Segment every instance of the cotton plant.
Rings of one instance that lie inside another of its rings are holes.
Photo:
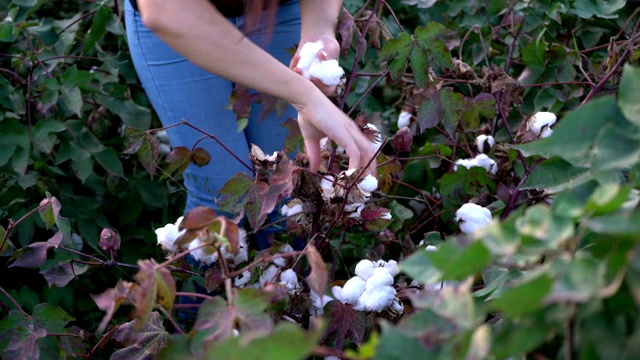
[[[301,70],[303,76],[308,79],[316,78],[328,86],[335,86],[339,85],[344,74],[344,71],[336,59],[321,60],[318,56],[318,54],[324,46],[323,42],[321,40],[314,42],[308,42],[303,45],[299,52],[300,59],[296,67]]]
[[[454,168],[455,172],[460,165],[470,170],[473,167],[480,167],[485,168],[486,172],[490,174],[495,175],[498,169],[496,161],[492,159],[486,154],[478,154],[476,157],[468,159],[459,159],[455,161]]]
[[[467,234],[472,234],[492,222],[492,215],[490,210],[474,203],[466,203],[457,210],[455,216],[455,220],[458,224],[461,232]]]
[[[403,306],[396,296],[396,291],[393,285],[394,281],[394,277],[399,271],[397,262],[393,260],[388,261],[380,260],[375,262],[368,260],[362,260],[356,265],[355,272],[355,276],[349,279],[342,287],[338,286],[334,286],[331,291],[335,299],[345,304],[351,304],[355,310],[362,311],[370,311],[381,312],[389,309],[396,313],[401,314],[403,310]]]
[[[545,138],[550,136],[553,132],[552,126],[556,123],[557,117],[554,113],[550,112],[537,112],[527,120],[527,129],[533,133],[540,138]]]

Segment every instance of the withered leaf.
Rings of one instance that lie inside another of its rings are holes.
[[[152,312],[149,316],[143,327],[138,331],[136,331],[135,320],[120,325],[113,335],[113,338],[119,342],[127,346],[112,353],[110,360],[128,360],[133,359],[140,360],[155,359],[159,351],[165,346],[166,340],[169,335],[162,324],[162,318],[158,312]]]
[[[306,278],[307,283],[311,289],[321,297],[324,293],[328,284],[328,273],[327,266],[323,260],[320,254],[317,250],[315,246],[309,244],[307,248],[307,258],[309,262],[311,269],[309,274]]]
[[[39,242],[33,243],[15,252],[14,256],[17,259],[8,267],[38,268],[47,260],[47,251],[52,248],[57,248],[61,243],[63,239],[63,234],[59,231],[51,238],[45,242]]]

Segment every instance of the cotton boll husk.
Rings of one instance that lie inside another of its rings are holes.
[[[265,285],[269,283],[274,283],[276,280],[276,276],[279,270],[277,266],[269,265],[263,272],[260,277],[259,279],[259,283],[261,288],[264,288]]]
[[[355,304],[357,303],[359,297],[361,296],[365,289],[366,281],[357,276],[355,276],[348,280],[344,285],[342,289],[341,296],[344,303]]]
[[[386,286],[389,286],[393,284],[393,277],[387,269],[383,268],[374,268],[373,275],[366,280],[365,290],[369,291],[373,291],[374,289]]]
[[[398,128],[407,127],[410,125],[412,116],[410,112],[405,111],[401,111],[398,117],[397,124]]]
[[[363,191],[367,193],[370,193],[378,189],[378,180],[373,176],[369,174],[369,175],[365,176],[362,180],[357,186]]]
[[[218,252],[214,251],[210,254],[206,253],[205,250],[206,247],[201,247],[204,243],[199,239],[195,238],[188,246],[188,250],[193,250],[189,253],[193,258],[199,261],[203,262],[208,265],[210,265],[217,260],[218,256]]]
[[[368,311],[374,311],[379,312],[383,311],[391,306],[395,299],[396,293],[395,289],[391,286],[383,286],[371,290],[367,289],[363,295],[366,294],[365,299],[363,302],[365,306]]]
[[[455,220],[459,223],[460,231],[467,234],[471,234],[477,230],[489,224],[492,220],[492,216],[490,210],[473,203],[468,203],[463,205],[456,212]]]
[[[356,265],[355,270],[355,274],[362,279],[365,280],[369,279],[373,274],[374,272],[374,264],[372,261],[368,260],[362,260]]]

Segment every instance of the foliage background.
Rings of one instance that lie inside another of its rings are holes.
[[[405,297],[405,315],[400,319],[369,315],[354,327],[361,337],[346,336],[342,349],[325,340],[320,348],[318,331],[303,335],[285,324],[273,331],[270,345],[280,358],[331,355],[347,358],[395,358],[409,354],[439,358],[632,358],[640,342],[638,228],[637,194],[639,149],[637,95],[640,91],[637,1],[566,0],[557,2],[441,1],[426,11],[394,1],[352,1],[346,1],[340,31],[348,89],[339,100],[352,115],[362,112],[390,138],[399,131],[394,122],[403,106],[416,112],[410,147],[401,149],[392,141],[382,149],[380,201],[394,216],[383,236],[359,227],[327,231],[323,256],[331,271],[331,280],[346,279],[356,262],[363,258],[400,260],[405,276],[395,282],[400,295],[412,278],[424,282],[455,281],[456,286]],[[164,257],[152,230],[180,217],[184,196],[178,177],[168,176],[169,164],[157,154],[154,132],[124,132],[121,125],[146,131],[160,126],[138,82],[128,56],[119,2],[2,0],[0,31],[0,210],[2,246],[0,346],[4,356],[26,357],[37,348],[43,357],[68,357],[78,354],[105,358],[133,346],[124,340],[94,334],[104,315],[91,297],[113,287],[120,279],[134,281],[137,260]],[[493,133],[499,145],[493,151],[501,166],[496,177],[480,169],[452,171],[451,161],[476,154],[472,144],[478,133]],[[478,236],[459,235],[452,213],[470,199],[492,209],[495,221]],[[552,138],[533,141],[520,125],[536,111],[552,111],[561,118]],[[102,228],[117,229],[121,242],[116,264],[99,244]],[[156,327],[153,346],[164,345],[172,326],[155,311],[148,322]],[[307,348],[287,349],[276,340],[298,335]],[[125,306],[116,312],[113,323],[126,323],[136,315]],[[184,338],[174,336],[169,351],[188,354]],[[102,265],[72,264],[70,259],[84,259],[78,252],[97,257]],[[421,239],[440,248],[432,255],[415,249]],[[60,212],[41,202],[49,193],[60,202]],[[31,267],[26,260],[44,253],[46,261]],[[215,349],[229,351],[239,345],[228,339]],[[328,316],[330,324],[344,319]]]

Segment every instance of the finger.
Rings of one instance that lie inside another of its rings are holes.
[[[318,58],[323,61],[326,60],[330,59],[328,52],[324,49],[321,49],[317,54]]]
[[[319,141],[312,139],[305,139],[305,147],[309,161],[310,171],[315,172],[319,169],[321,161],[321,153]]]
[[[297,53],[292,59],[289,67],[292,69],[296,69],[300,59],[300,57]]]

